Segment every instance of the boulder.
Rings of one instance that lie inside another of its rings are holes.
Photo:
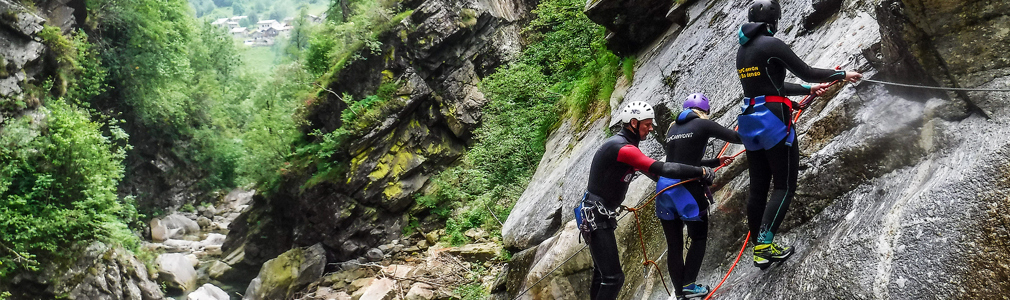
[[[196,247],[198,243],[196,242],[184,240],[174,239],[169,239],[161,243],[163,244],[165,251],[173,253],[192,252]]]
[[[382,270],[385,274],[393,276],[399,278],[407,278],[408,276],[407,274],[412,271],[414,267],[406,265],[393,264],[386,267]]]
[[[209,233],[205,239],[199,242],[199,247],[204,248],[202,247],[215,246],[219,246],[223,245],[226,239],[226,235],[215,233]]]
[[[434,231],[424,234],[425,240],[428,244],[432,245],[438,242],[438,241],[440,237],[438,233]]]
[[[150,228],[151,232],[151,237],[154,242],[162,242],[168,239],[169,234],[168,230],[165,225],[164,226],[159,218],[153,218],[149,223]]]
[[[408,291],[405,297],[406,300],[431,300],[435,298],[434,287],[428,284],[419,282],[413,284]]]
[[[366,256],[369,261],[376,262],[381,261],[384,257],[383,251],[379,249],[375,248],[373,248],[366,252]]]
[[[394,289],[396,286],[394,281],[388,278],[381,278],[373,281],[369,286],[362,289],[355,293],[361,295],[356,299],[361,300],[391,300],[395,298],[396,293]],[[355,298],[353,294],[351,298]]]
[[[464,235],[476,241],[482,240],[487,238],[488,236],[487,232],[484,230],[480,228],[472,228],[464,232]]]
[[[257,284],[250,284],[243,298],[244,300],[275,299],[283,299],[290,298],[310,283],[321,277],[326,263],[326,253],[321,244],[317,244],[310,247],[302,248],[296,248],[284,253],[279,256],[264,263],[258,275],[254,280]]]
[[[208,229],[210,228],[212,224],[212,220],[204,216],[199,216],[196,221],[200,228]]]
[[[183,215],[177,213],[160,218],[153,219],[150,223],[152,228],[152,238],[156,241],[162,241],[173,238],[179,239],[189,234],[195,234],[200,232],[200,225],[195,221]]]
[[[213,279],[218,280],[225,279],[224,274],[231,269],[231,266],[221,261],[215,260],[210,265],[207,270],[208,276]]]
[[[36,287],[43,287],[49,296],[45,297],[37,295],[34,299],[50,298],[54,295],[64,295],[63,298],[75,300],[102,299],[125,299],[150,300],[163,299],[164,296],[158,284],[149,277],[147,267],[129,251],[120,247],[112,247],[99,242],[95,242],[85,247],[79,244],[69,250],[75,253],[75,260],[65,265],[53,264],[46,267],[35,276],[22,274],[11,279],[15,287],[29,286]],[[33,299],[31,296],[20,299]]]
[[[218,287],[208,283],[209,284],[205,284],[195,291],[187,295],[187,300],[230,300],[230,298],[226,292]]]
[[[186,255],[178,253],[168,253],[157,256],[156,263],[159,269],[159,273],[158,280],[166,285],[170,289],[179,292],[186,292],[191,291],[196,288],[197,278],[197,274],[192,262]]]
[[[185,257],[190,263],[194,268],[199,265],[200,262],[197,256],[196,255],[191,253],[192,254],[189,254],[185,255]]]
[[[352,281],[348,287],[348,291],[355,292],[361,290],[365,287],[370,286],[376,279],[372,277],[369,277],[365,278],[360,278],[352,280]]]
[[[482,262],[491,260],[497,257],[502,250],[501,246],[492,242],[487,243],[469,244],[459,247],[457,247],[448,249],[448,252],[463,257],[465,260],[473,262]]]

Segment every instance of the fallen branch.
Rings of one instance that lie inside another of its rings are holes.
[[[492,215],[496,221],[500,224],[500,226],[504,227],[503,223],[500,220],[493,211],[487,204],[488,203],[483,203],[484,205]]]
[[[0,247],[2,247],[7,251],[14,254],[16,257],[17,255],[15,263],[16,262],[25,262],[31,265],[37,265],[38,263],[37,261],[33,260],[21,255],[19,252],[15,251],[4,244],[0,242]]]

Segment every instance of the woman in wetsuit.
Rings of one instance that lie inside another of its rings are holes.
[[[707,245],[708,222],[708,208],[711,201],[707,186],[694,180],[675,187],[660,195],[656,200],[656,212],[664,231],[669,251],[668,264],[670,277],[675,287],[683,287],[675,291],[678,297],[699,297],[707,295],[711,289],[696,283]],[[710,107],[708,98],[703,94],[698,93],[688,96],[683,105],[684,109],[676,118],[666,136],[666,161],[695,166],[703,166],[712,168],[733,162],[733,158],[728,156],[703,160],[709,138],[714,137],[730,143],[741,143],[740,137],[736,132],[708,119],[708,115]],[[684,248],[683,230],[686,225],[690,242],[686,259],[683,254]],[[676,200],[693,205],[692,209],[678,212],[676,208]],[[670,184],[664,184],[667,179],[662,178],[657,186],[657,191],[679,181],[671,179]]]
[[[738,36],[740,45],[737,57],[737,72],[744,90],[743,111],[738,118],[739,132],[746,148],[749,165],[750,185],[748,200],[748,220],[753,244],[754,265],[764,269],[772,262],[786,260],[793,252],[793,248],[774,243],[774,237],[783,219],[795,192],[798,172],[799,147],[791,119],[795,104],[784,96],[814,94],[818,95],[830,86],[827,82],[842,80],[856,82],[863,76],[858,73],[808,67],[783,41],[774,37],[781,14],[779,3],[774,0],[755,0],[748,12],[748,23],[741,26]],[[784,82],[786,69],[807,82],[823,83],[811,86]],[[768,193],[773,184],[770,202]]]

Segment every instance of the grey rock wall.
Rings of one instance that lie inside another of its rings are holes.
[[[1005,242],[1008,230],[1004,214],[1008,209],[1006,121],[1010,121],[1004,107],[1008,93],[922,93],[864,82],[837,87],[811,107],[799,121],[801,159],[800,186],[777,240],[798,248],[792,259],[762,272],[751,265],[749,249],[716,297],[723,299],[998,299],[1007,294],[1005,284],[1010,268],[998,263],[1010,255]],[[825,16],[808,1],[783,0],[784,14],[778,37],[787,42],[800,57],[815,67],[860,69],[867,78],[964,87],[1008,88],[1003,57],[996,57],[993,45],[1003,45],[1006,9],[1001,1],[842,1],[836,13]],[[548,145],[562,144],[572,151],[547,152],[529,187],[506,222],[503,235],[510,248],[531,250],[528,255],[516,255],[506,291],[498,294],[510,297],[530,287],[522,299],[576,298],[551,291],[589,289],[583,276],[591,267],[583,262],[560,267],[563,272],[546,273],[584,245],[573,242],[560,243],[573,227],[571,209],[581,197],[590,158],[606,135],[603,121],[583,133],[565,132],[565,126],[551,136]],[[623,102],[644,101],[678,111],[681,99],[694,92],[705,92],[713,101],[713,119],[730,128],[734,125],[741,93],[734,69],[737,27],[746,20],[746,1],[702,0],[686,9],[687,26],[659,38],[656,47],[639,51],[635,79]],[[713,286],[722,279],[739,250],[747,230],[745,212],[748,183],[745,157],[719,173],[708,247],[699,282]],[[637,234],[625,219],[617,233],[626,280],[621,299],[668,299],[667,293],[654,271],[643,272]],[[634,181],[624,205],[633,205],[647,199],[655,187],[651,181],[643,177]],[[647,233],[657,227],[646,224],[648,255],[665,267],[665,245],[661,237]],[[658,142],[652,139],[642,143],[644,153],[660,160],[664,155]],[[709,158],[723,145],[717,142],[709,144]],[[804,28],[804,22],[817,19],[821,24]],[[740,146],[731,146],[728,153],[739,151]],[[547,276],[539,286],[531,284]]]
[[[115,299],[138,300],[156,300],[164,298],[159,285],[155,283],[145,264],[138,260],[131,252],[120,247],[112,247],[96,241],[90,245],[79,245],[79,249],[72,249],[78,254],[75,261],[62,264],[53,264],[36,274],[22,274],[13,278],[13,284],[18,287],[29,289],[40,287],[45,289],[41,291],[34,291],[34,300],[43,295],[54,298],[58,296],[70,299],[82,299],[109,300]]]

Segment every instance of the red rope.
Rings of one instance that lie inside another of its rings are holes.
[[[707,300],[712,297],[715,293],[723,284],[727,279],[739,261],[745,249],[750,237],[750,233],[748,230],[748,233],[744,240],[744,242],[739,252],[737,257],[722,280],[708,295],[704,300]]]

